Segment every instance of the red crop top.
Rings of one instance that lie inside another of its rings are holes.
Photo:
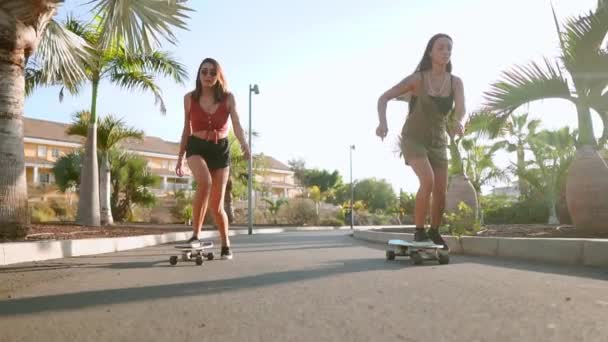
[[[228,101],[228,96],[226,96],[224,100],[220,102],[215,112],[216,113],[207,113],[193,97],[191,97],[190,116],[190,121],[193,132],[202,131],[214,131],[217,144],[217,137],[220,135],[225,135],[229,129],[228,116],[229,118]]]

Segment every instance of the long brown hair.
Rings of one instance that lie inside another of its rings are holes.
[[[218,103],[224,100],[228,92],[227,82],[224,74],[223,70],[220,65],[215,59],[211,58],[205,58],[201,63],[198,69],[195,84],[195,89],[192,94],[193,98],[198,102],[202,94],[201,71],[203,64],[208,63],[212,64],[216,70],[217,74],[217,81],[213,88],[213,92],[215,103]]]
[[[432,69],[432,62],[430,54],[435,43],[439,38],[446,38],[452,41],[452,38],[446,34],[440,33],[435,35],[431,38],[427,44],[424,54],[415,72],[420,72]],[[452,71],[452,64],[451,59],[446,68],[447,73]]]

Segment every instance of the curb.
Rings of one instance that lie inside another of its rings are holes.
[[[558,238],[523,238],[473,237],[465,236],[460,239],[453,236],[443,236],[453,254],[459,254],[507,258],[546,262],[555,264],[570,265],[599,266],[608,266],[608,239],[580,239]],[[358,231],[354,232],[353,237],[362,240],[385,244],[391,239],[412,239],[414,234],[396,233],[387,233],[375,231]]]
[[[64,240],[52,240],[25,242],[0,243],[0,266],[19,263],[50,260],[54,259],[110,253],[170,243],[189,239],[191,232],[189,227],[185,227],[183,232],[179,232],[111,238],[99,238]],[[331,227],[327,226],[311,226],[307,227],[261,228],[253,229],[253,234],[271,234],[291,232],[350,230],[350,226]],[[215,230],[211,231],[202,230],[201,235],[202,240],[219,237],[219,233]],[[229,231],[229,236],[242,235],[248,235],[248,229],[237,228]],[[366,230],[379,228],[379,226],[357,226],[357,229]]]

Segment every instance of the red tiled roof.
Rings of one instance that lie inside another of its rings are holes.
[[[23,117],[24,135],[26,137],[52,140],[65,142],[78,143],[83,143],[83,138],[79,136],[73,136],[67,135],[65,131],[69,125],[62,123],[43,120]]]

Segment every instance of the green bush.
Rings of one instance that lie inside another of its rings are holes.
[[[479,223],[476,219],[473,210],[463,202],[460,202],[458,206],[458,210],[454,212],[444,214],[444,225],[442,228],[442,233],[446,233],[450,235],[454,235],[459,237],[463,235],[475,235],[481,228]]]
[[[504,196],[485,196],[481,198],[481,205],[483,213],[483,224],[542,224],[548,222],[549,213],[545,203],[537,197],[533,197],[522,200],[510,199]]]

